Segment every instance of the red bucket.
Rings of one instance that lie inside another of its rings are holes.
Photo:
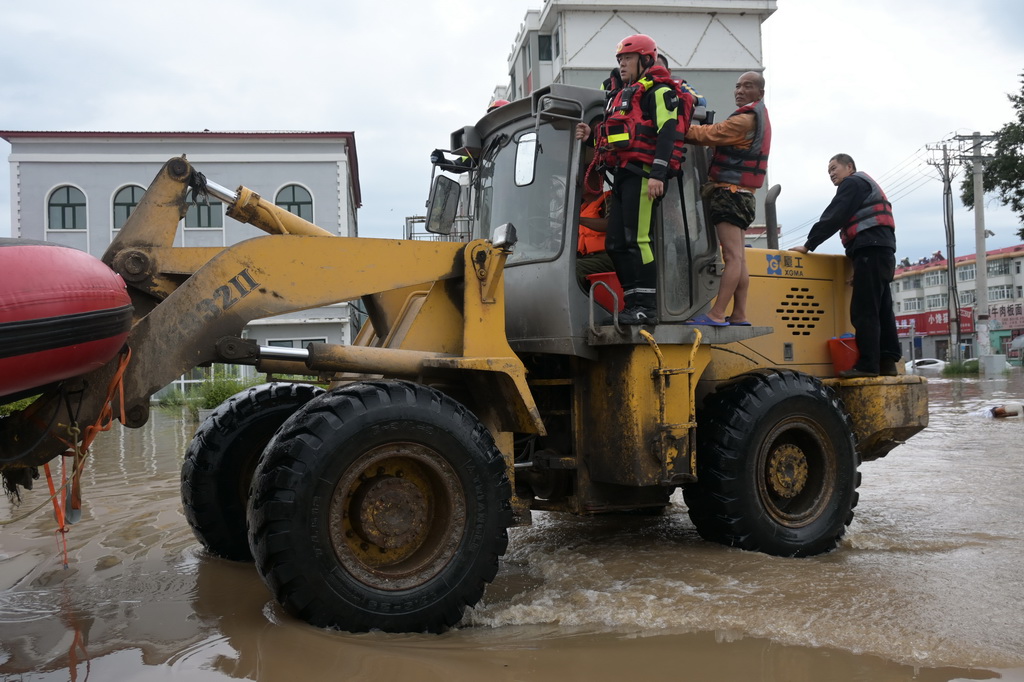
[[[855,365],[859,358],[859,353],[853,336],[846,336],[848,337],[833,338],[828,341],[830,353],[834,370],[837,376],[841,371],[852,369]]]
[[[618,311],[624,310],[624,294],[615,272],[605,272],[586,275],[587,279],[592,285],[596,282],[604,282],[614,291],[618,302]],[[597,286],[594,291],[594,298],[596,302],[607,310],[612,312],[613,306],[613,298],[608,289],[603,286]]]

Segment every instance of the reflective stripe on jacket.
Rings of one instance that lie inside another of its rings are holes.
[[[652,67],[636,82],[616,92],[608,105],[605,121],[601,124],[598,139],[598,148],[604,164],[610,167],[667,165],[667,175],[678,174],[684,157],[685,147],[684,135],[689,127],[695,101],[691,94],[680,89],[679,83],[671,78],[663,67],[657,65]],[[659,133],[666,124],[673,126],[673,145],[668,159],[655,159]],[[653,95],[653,100],[646,96]]]
[[[856,171],[851,175],[867,181],[871,189],[862,206],[851,216],[847,225],[840,230],[840,237],[843,245],[847,246],[852,242],[858,233],[872,227],[885,226],[895,230],[895,224],[891,205],[881,187],[867,174],[861,171]]]

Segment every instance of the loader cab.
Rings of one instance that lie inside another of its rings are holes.
[[[589,293],[579,286],[576,275],[576,250],[583,180],[590,160],[585,143],[573,139],[576,122],[599,120],[605,106],[605,92],[556,83],[488,114],[476,125],[452,134],[452,148],[468,150],[476,160],[469,201],[462,204],[470,214],[472,238],[490,238],[495,228],[509,222],[514,225],[519,239],[505,267],[506,325],[509,342],[517,352],[553,353],[595,358],[597,353],[588,340],[592,305]],[[699,190],[706,173],[705,153],[690,147],[681,177],[671,180],[655,217],[656,261],[658,265],[658,306],[662,324],[682,323],[709,303],[717,288],[719,256],[713,230],[706,219]],[[594,308],[595,320],[606,316],[606,309]]]

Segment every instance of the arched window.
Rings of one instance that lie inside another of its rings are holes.
[[[79,189],[69,186],[62,186],[54,190],[49,199],[48,206],[48,229],[86,229],[86,197]]]
[[[113,200],[113,229],[121,229],[127,221],[144,194],[145,190],[141,186],[131,185],[123,188],[116,193]]]
[[[223,228],[223,205],[220,201],[211,199],[207,202],[202,202],[198,204],[193,203],[189,203],[186,213],[185,220],[185,227],[192,228]]]
[[[304,188],[295,184],[286,186],[279,191],[275,200],[275,204],[300,217],[310,222],[313,222],[313,203],[311,194]]]

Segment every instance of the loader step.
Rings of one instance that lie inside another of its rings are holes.
[[[644,329],[653,334],[656,342],[661,345],[668,344],[692,344],[695,339],[695,330],[699,329],[702,335],[701,344],[719,345],[732,343],[770,334],[774,332],[774,328],[770,326],[733,326],[721,327],[674,324],[662,324],[652,326],[620,325],[621,333],[613,326],[603,326],[589,331],[587,336],[589,344],[595,346],[637,344],[647,344],[646,340],[640,335],[640,330]]]

